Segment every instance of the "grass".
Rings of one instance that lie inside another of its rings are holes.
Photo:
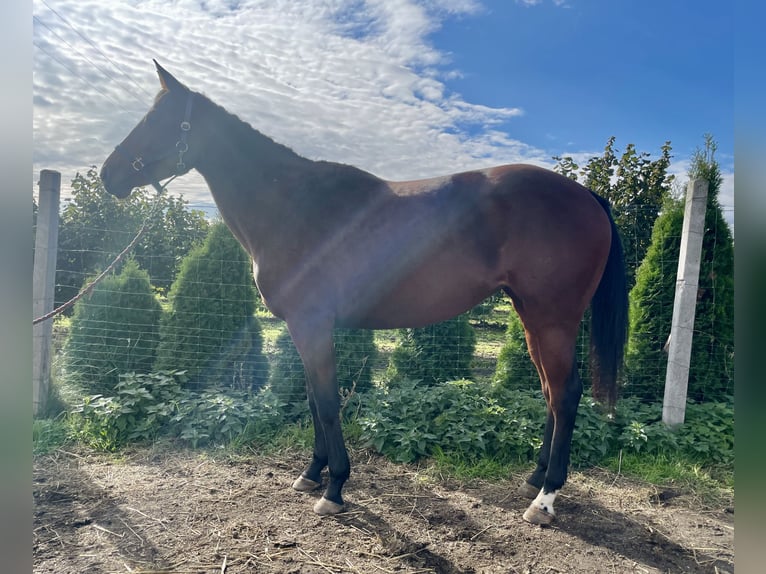
[[[256,313],[257,318],[260,323],[263,340],[263,350],[266,355],[274,352],[277,338],[285,325],[284,321],[275,317],[265,310],[263,310],[259,307]]]
[[[313,424],[307,420],[302,420],[295,423],[283,427],[269,443],[262,445],[263,452],[270,453],[280,452],[292,449],[309,450],[313,448],[314,440]]]
[[[608,460],[607,469],[612,473],[665,489],[674,491],[692,498],[698,507],[719,509],[732,507],[734,494],[734,474],[732,468],[703,466],[691,460],[670,454],[649,455],[645,454],[638,455],[633,454]],[[427,468],[421,471],[429,480],[438,481],[449,479],[465,482],[474,480],[499,481],[515,476],[529,474],[535,465],[531,462],[514,464],[502,463],[487,457],[482,457],[472,460],[467,460],[463,457],[437,451],[429,461]]]
[[[686,457],[674,454],[663,453],[655,454],[643,453],[641,454],[628,454],[608,460],[607,466],[609,470],[639,479],[650,484],[663,487],[679,487],[691,489],[705,498],[715,499],[726,493],[733,494],[734,484],[734,469],[723,465],[703,465]]]
[[[64,446],[71,441],[68,426],[64,417],[60,416],[53,419],[41,419],[33,420],[32,438],[33,444],[33,454],[37,455],[49,453]]]
[[[431,460],[432,464],[427,472],[442,478],[449,478],[463,481],[479,479],[492,481],[506,479],[520,466],[500,462],[488,457],[480,457],[472,460],[468,460],[462,456],[437,450]],[[531,467],[529,463],[524,468]]]
[[[627,454],[609,459],[603,463],[609,472],[663,488],[677,490],[692,497],[704,508],[718,508],[731,506],[734,493],[734,469],[723,465],[704,465],[681,455],[665,453],[655,454]],[[437,481],[448,479],[460,481],[482,480],[491,481],[505,480],[512,476],[529,472],[533,466],[533,462],[515,463],[501,462],[487,456],[471,458],[437,449],[420,471],[426,480]],[[283,454],[287,451],[311,451],[314,439],[313,426],[309,420],[302,420],[285,426],[268,439],[249,433],[247,429],[225,446],[224,451],[235,458],[252,453],[262,455]],[[66,417],[62,415],[52,419],[33,420],[33,454],[41,456],[74,443]],[[353,419],[344,422],[344,433],[350,450],[363,449],[359,441],[360,428],[358,422]],[[172,450],[178,448],[176,441],[160,439],[159,443]]]

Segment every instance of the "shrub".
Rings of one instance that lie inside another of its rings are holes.
[[[135,261],[129,260],[118,275],[108,276],[95,286],[90,296],[81,299],[76,303],[69,336],[64,349],[64,375],[67,380],[81,385],[93,392],[111,392],[118,383],[120,374],[131,372],[147,373],[153,364],[159,339],[158,332],[161,311],[161,307],[154,295],[147,273],[140,269]]]
[[[169,294],[170,310],[162,318],[160,329],[160,342],[155,370],[185,370],[192,385],[199,388],[214,385],[220,385],[250,390],[261,387],[268,377],[268,363],[262,352],[262,338],[260,325],[254,315],[256,294],[254,289],[249,257],[225,225],[220,222],[211,227],[210,233],[202,245],[194,249],[182,262],[181,268]]]
[[[397,461],[408,462],[435,455],[453,457],[470,463],[486,458],[503,463],[532,462],[537,456],[542,440],[546,414],[545,402],[538,392],[510,390],[495,386],[491,391],[471,381],[454,381],[431,387],[405,380],[387,389],[375,389],[366,396],[358,421],[362,443]],[[728,403],[688,404],[686,423],[677,429],[668,429],[661,420],[662,403],[648,405],[635,398],[618,400],[614,417],[610,416],[592,399],[581,400],[571,444],[571,465],[579,467],[597,465],[619,455],[620,451],[680,456],[696,463],[732,465],[734,460],[734,408]]]
[[[611,420],[605,410],[594,400],[589,397],[584,396],[580,402],[577,413],[571,446],[570,460],[572,465],[579,467],[595,465],[602,461],[609,455],[616,452],[617,443],[620,427]]]
[[[267,389],[255,394],[227,388],[226,394],[208,391],[198,392],[183,388],[185,377],[183,372],[158,372],[147,374],[129,374],[122,377],[112,396],[95,395],[88,397],[72,411],[70,421],[74,436],[89,445],[104,450],[115,450],[129,443],[150,441],[162,436],[179,439],[190,444],[194,448],[208,444],[228,444],[241,437],[257,437],[263,440],[275,435],[281,429],[284,418],[282,414],[283,404]]]
[[[399,334],[399,344],[392,354],[388,372],[389,378],[394,382],[405,380],[419,380],[428,386],[447,381],[471,377],[471,363],[476,344],[476,336],[473,328],[469,323],[467,314],[463,314],[450,320],[421,328],[411,329],[400,329]]]
[[[483,387],[466,380],[452,381],[433,386],[421,385],[417,381],[403,380],[388,389],[375,389],[366,397],[359,419],[362,440],[369,446],[397,461],[410,462],[437,452],[456,454],[467,460],[475,460],[483,455],[506,461],[530,461],[540,447],[545,417],[545,406],[541,397],[533,397],[530,393],[508,392],[499,397],[488,396]]]
[[[652,405],[633,405],[633,409],[623,411],[621,429],[619,440],[620,447],[630,452],[658,454],[677,453],[701,463],[734,464],[734,409],[732,403],[724,402],[695,403],[691,402],[687,404],[685,423],[675,429],[668,428],[661,420],[662,406],[659,402]]]
[[[164,430],[174,412],[175,405],[181,394],[182,373],[162,373],[140,374],[131,373],[122,376],[112,396],[94,395],[85,398],[82,403],[73,409],[73,423],[75,436],[93,447],[105,450],[114,450],[129,442],[137,441],[152,440]]]
[[[254,394],[237,390],[228,389],[225,394],[207,391],[200,393],[185,393],[178,403],[175,415],[170,419],[171,425],[170,432],[194,448],[207,444],[230,444],[236,440],[247,441],[257,439],[263,442],[276,435],[283,426],[284,418],[284,403],[266,388]]]
[[[338,385],[342,392],[365,392],[371,388],[371,368],[377,354],[373,331],[357,329],[335,329],[334,334]],[[293,416],[307,413],[305,371],[300,357],[287,329],[283,328],[277,338],[268,388],[282,401],[288,404]]]
[[[498,356],[493,382],[497,387],[507,390],[525,390],[536,389],[540,387],[540,379],[537,371],[531,359],[526,342],[524,327],[516,311],[511,311],[509,315],[508,324],[506,332],[506,340]]]
[[[462,380],[429,387],[407,380],[387,389],[373,387],[366,395],[352,428],[358,440],[397,461],[410,462],[429,456],[451,457],[470,464],[488,460],[503,464],[533,462],[540,448],[546,413],[545,403],[537,392],[507,391]],[[223,393],[209,391],[197,392],[183,388],[183,372],[123,375],[112,397],[97,395],[86,398],[69,416],[71,436],[99,449],[114,450],[132,442],[144,442],[164,436],[179,439],[195,447],[211,444],[269,443],[285,426],[284,402],[267,387],[256,394],[230,389]],[[688,404],[686,424],[672,431],[661,422],[661,403],[647,405],[634,398],[619,400],[614,417],[607,416],[591,399],[580,404],[572,443],[571,460],[574,466],[601,464],[621,452],[680,457],[698,464],[734,465],[734,409],[730,403]],[[64,442],[69,436],[61,427],[54,433],[40,426],[34,434],[37,452]]]

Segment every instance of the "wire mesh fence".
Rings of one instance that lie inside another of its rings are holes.
[[[156,243],[142,246],[136,255],[133,276],[112,278],[79,302],[73,314],[55,320],[53,371],[58,382],[75,384],[85,392],[108,392],[120,374],[133,371],[187,370],[191,386],[256,390],[267,387],[280,390],[286,402],[299,403],[305,400],[303,368],[282,321],[272,316],[260,303],[250,273],[250,264],[236,257],[207,254],[188,277],[191,286],[185,293],[169,288],[177,278],[183,260],[178,251]],[[434,371],[434,382],[448,378],[466,378],[490,384],[497,380],[498,359],[511,334],[507,327],[513,310],[509,298],[496,295],[446,328],[441,324],[417,330],[336,333],[339,381],[346,392],[389,383],[398,377],[426,379]],[[661,401],[667,358],[664,348],[670,329],[680,232],[680,226],[659,239],[669,246],[657,255],[655,274],[644,288],[652,297],[652,319],[660,319],[642,343],[646,348],[633,358],[632,354],[640,344],[631,338],[627,365],[621,376],[622,395]],[[730,304],[729,284],[716,281],[722,271],[712,264],[702,269],[700,301],[708,304],[712,312],[698,313],[694,339],[700,342],[694,356],[694,372],[716,372],[715,396],[733,392],[733,338],[720,331],[732,309],[722,308]],[[57,303],[74,294],[132,238],[128,231],[95,226],[81,229],[80,238],[59,247],[56,283]],[[587,328],[577,340],[578,366],[587,386],[589,351]],[[712,236],[709,242],[714,253],[732,239]],[[632,293],[631,312],[637,313]]]

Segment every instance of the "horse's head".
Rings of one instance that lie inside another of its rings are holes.
[[[159,181],[168,177],[185,173],[193,167],[188,141],[191,136],[191,117],[193,93],[155,62],[162,89],[157,96],[151,109],[104,162],[101,171],[101,178],[107,191],[119,198],[127,197],[133,188],[151,184],[158,188]]]

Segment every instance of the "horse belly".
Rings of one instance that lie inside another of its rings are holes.
[[[460,261],[451,256],[448,264],[431,263],[403,276],[370,299],[349,307],[342,312],[339,322],[355,328],[384,329],[421,327],[450,319],[472,308],[494,292],[498,287],[498,283],[492,280],[488,271],[474,261]]]

